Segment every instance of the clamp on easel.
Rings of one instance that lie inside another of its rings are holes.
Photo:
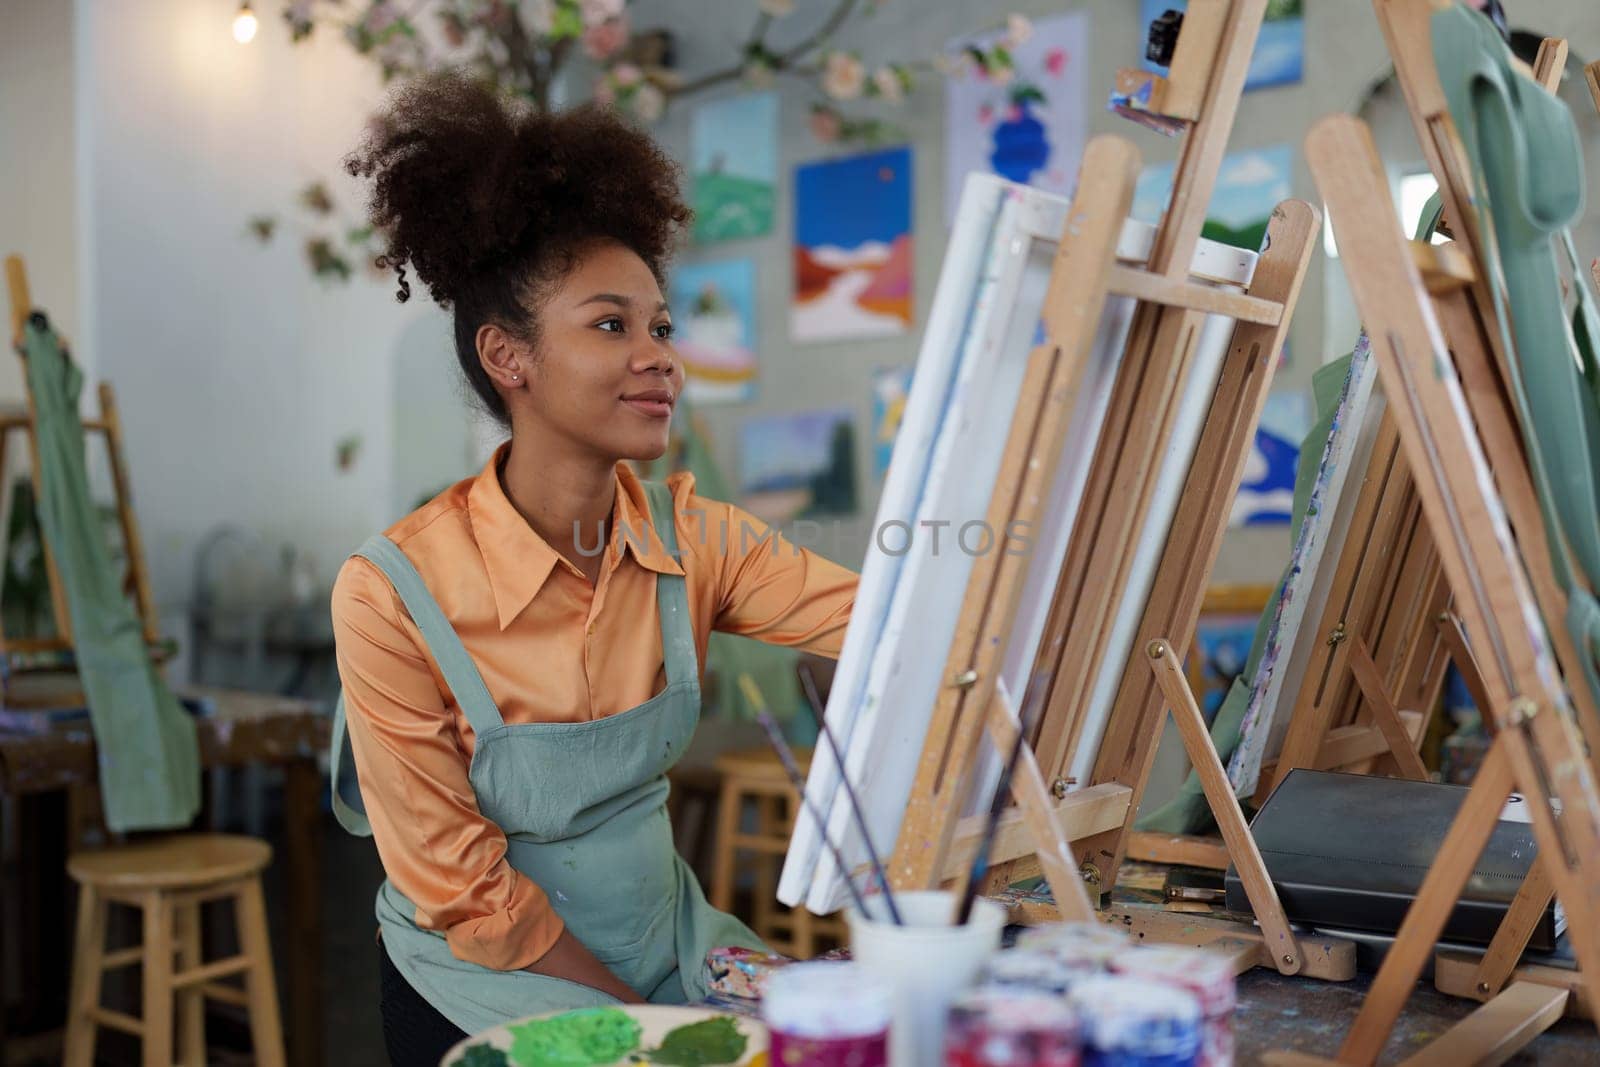
[[[123,588],[134,598],[146,643],[157,660],[170,656],[170,649],[162,642],[140,534],[131,501],[131,488],[126,467],[120,417],[111,385],[105,381],[98,385],[99,417],[80,420],[84,431],[100,434],[105,440],[127,566]],[[57,636],[46,638],[10,638],[0,631],[1,688],[12,672],[33,669],[58,670],[71,666],[73,627],[65,590],[51,550],[41,537]],[[37,418],[33,396],[24,376],[25,407],[0,411],[0,475],[5,471],[6,445],[13,431],[23,433],[30,452],[35,500],[39,499],[41,480],[36,434]],[[11,334],[17,354],[26,362],[23,344],[24,327],[30,315],[44,317],[32,303],[25,266],[20,256],[8,255],[4,264],[9,299]]]
[[[1200,118],[1206,102],[1207,88],[1228,19],[1228,0],[1194,0],[1183,13],[1167,11],[1150,26],[1146,54],[1151,62],[1169,70],[1165,76],[1137,68],[1120,68],[1115,75],[1117,110],[1141,124],[1151,125],[1166,134],[1178,133]]]

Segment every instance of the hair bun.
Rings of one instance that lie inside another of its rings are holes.
[[[647,136],[610,111],[590,105],[559,113],[542,113],[503,97],[490,87],[457,71],[417,77],[396,91],[345,164],[350,174],[371,180],[370,220],[388,239],[387,264],[402,272],[408,262],[440,305],[449,308],[478,277],[525,260],[537,245],[588,231],[625,241],[656,267],[669,251],[673,233],[690,215],[678,197],[676,167]]]

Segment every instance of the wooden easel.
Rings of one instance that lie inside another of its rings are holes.
[[[1302,621],[1324,638],[1313,651],[1289,716],[1279,757],[1263,764],[1255,797],[1258,807],[1289,771],[1300,767],[1393,775],[1422,780],[1428,777],[1417,750],[1440,700],[1447,667],[1454,663],[1479,708],[1488,708],[1488,695],[1441,567],[1391,412],[1384,412],[1320,619]],[[1476,281],[1472,260],[1455,244],[1436,246],[1412,242],[1410,251],[1429,294],[1449,300]],[[1215,837],[1137,834],[1133,853],[1137,858],[1223,869],[1230,860]],[[1546,39],[1530,74],[1553,93],[1558,87],[1568,51],[1565,40]],[[1485,715],[1485,729],[1493,736],[1494,717]]]
[[[1168,209],[1145,269],[1117,265],[1114,246],[1131,201],[1139,154],[1123,139],[1101,136],[1090,143],[1054,265],[1043,318],[1046,341],[1033,352],[987,517],[992,529],[1038,521],[1052,482],[1079,382],[1109,294],[1139,301],[1097,453],[1024,705],[1043,700],[1042,727],[1013,784],[1019,807],[1007,815],[992,856],[1001,866],[985,887],[991,890],[1043,870],[1057,902],[1048,917],[1088,918],[1092,913],[1083,887],[1108,888],[1138,803],[1167,701],[1171,702],[1263,926],[1158,914],[1115,916],[1146,937],[1197,943],[1230,942],[1237,962],[1343,980],[1354,974],[1354,945],[1326,938],[1308,945],[1290,931],[1172,650],[1187,647],[1318,230],[1317,210],[1291,200],[1276,208],[1248,295],[1199,286],[1188,275],[1265,7],[1265,0],[1203,0],[1189,6],[1168,80],[1154,79],[1150,100],[1181,100],[1188,127]],[[1009,695],[996,683],[1026,571],[1018,556],[998,552],[976,560],[902,828],[889,868],[895,885],[920,888],[962,879],[982,822],[959,819],[984,733],[1006,752],[1018,721]],[[1237,323],[1190,469],[1189,482],[1172,522],[1092,783],[1074,792],[1064,773],[1079,724],[1075,718],[1103,655],[1111,614],[1129,579],[1130,545],[1151,506],[1158,460],[1173,425],[1178,391],[1205,313],[1228,314]],[[1016,918],[1043,918],[1037,908]]]
[[[1550,1025],[1600,961],[1600,794],[1551,656],[1524,613],[1536,602],[1484,457],[1487,449],[1467,416],[1462,390],[1471,390],[1468,364],[1492,360],[1488,347],[1466,348],[1448,331],[1417,271],[1391,202],[1387,181],[1366,128],[1354,118],[1337,115],[1318,124],[1307,143],[1307,155],[1330,212],[1358,306],[1374,340],[1381,374],[1450,583],[1460,591],[1461,616],[1478,657],[1498,733],[1337,1058],[1341,1063],[1373,1063],[1379,1055],[1513,788],[1529,797],[1539,861],[1478,970],[1484,996],[1500,995],[1421,1053],[1416,1063],[1499,1062]],[[1529,912],[1542,911],[1552,886],[1568,909],[1568,933],[1582,969],[1561,987],[1520,980],[1501,990],[1491,973],[1516,961],[1527,941]],[[1492,478],[1503,485],[1509,464],[1501,461]],[[1312,1062],[1309,1056],[1283,1056],[1279,1062]],[[1525,546],[1531,531],[1521,526],[1516,543]],[[1471,225],[1468,215],[1457,213],[1461,230]]]
[[[85,431],[101,435],[105,440],[127,565],[123,588],[133,596],[142,625],[144,639],[155,655],[162,652],[157,616],[146,567],[140,533],[131,502],[131,492],[124,455],[120,418],[111,384],[103,382],[98,385],[99,417],[81,421]],[[41,536],[57,633],[53,638],[8,638],[0,628],[0,658],[6,662],[6,670],[0,673],[0,686],[15,671],[37,668],[58,670],[71,666],[72,622],[60,576],[49,548]],[[35,439],[35,415],[33,398],[24,374],[25,406],[15,410],[0,410],[0,475],[3,471],[7,445],[13,433],[19,432],[25,437],[31,458],[35,500],[40,489],[40,472]],[[12,254],[5,261],[13,346],[20,346],[25,319],[34,312],[23,260]]]

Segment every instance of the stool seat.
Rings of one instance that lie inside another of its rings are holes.
[[[105,1027],[141,1038],[143,1067],[203,1067],[209,1060],[206,1045],[206,1000],[215,1000],[246,1008],[258,1067],[284,1067],[285,1061],[268,929],[260,875],[271,859],[271,848],[260,840],[236,835],[179,833],[71,855],[66,868],[78,887],[78,919],[73,944],[72,988],[63,1053],[63,1067],[92,1067],[98,1030]],[[206,959],[200,909],[206,904],[229,905],[234,913],[239,952],[221,959]],[[133,1016],[101,1005],[102,973],[123,967],[139,968],[141,1016]],[[108,951],[106,943],[109,909],[114,904],[140,912],[143,937],[139,945]]]
[[[769,747],[726,752],[717,757],[715,767],[724,775],[736,775],[742,778],[755,779],[773,779],[786,783],[790,780],[777,754]],[[807,773],[812,756],[812,749],[794,749],[795,760],[802,773]]]
[[[178,834],[106,849],[76,853],[67,860],[68,872],[74,881],[101,889],[128,890],[170,890],[202,887],[260,873],[271,861],[271,847],[259,839],[227,834]]]

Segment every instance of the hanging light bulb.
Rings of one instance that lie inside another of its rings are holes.
[[[247,44],[252,41],[256,34],[258,27],[258,20],[251,7],[249,0],[243,1],[232,23],[232,33],[236,41],[241,44]]]

